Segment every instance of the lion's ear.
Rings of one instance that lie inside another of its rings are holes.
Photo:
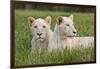
[[[74,16],[73,17],[72,13],[69,17],[72,21]]]
[[[47,16],[45,19],[48,24],[50,25],[51,23],[51,16]]]
[[[63,17],[62,16],[58,16],[60,17],[57,17],[57,24],[60,25],[63,21]]]
[[[35,17],[34,19],[31,15],[29,18],[28,16],[28,22],[31,27],[32,23],[35,21]]]

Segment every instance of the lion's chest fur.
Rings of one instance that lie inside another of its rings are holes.
[[[66,45],[66,39],[60,39],[60,36],[55,32],[54,31],[49,40],[48,46],[48,50],[51,51],[56,49],[61,50],[65,49]]]

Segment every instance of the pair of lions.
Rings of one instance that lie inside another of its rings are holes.
[[[93,45],[94,43],[94,37],[75,37],[77,33],[76,28],[75,30],[73,19],[73,15],[68,16],[70,17],[58,16],[57,19],[56,23],[53,33],[51,29],[50,30],[51,22],[51,18],[52,17],[48,16],[44,19],[40,18],[36,19],[32,17],[30,17],[29,16],[28,21],[30,25],[30,26],[33,36],[31,43],[32,47],[32,49],[37,48],[47,48],[48,50],[49,51],[62,50],[66,48],[72,49],[73,48],[79,48],[84,47],[95,46]]]

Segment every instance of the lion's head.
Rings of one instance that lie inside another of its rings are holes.
[[[47,37],[49,33],[47,32],[50,30],[51,18],[52,17],[48,16],[44,19],[40,18],[36,19],[32,17],[29,17],[28,19],[31,29],[33,36],[38,40],[42,41],[47,38]]]
[[[76,36],[77,31],[76,30],[74,26],[73,17],[73,15],[71,15],[68,17],[59,16],[57,19],[57,22],[56,27],[58,31],[59,29],[59,33],[62,35],[69,37]]]

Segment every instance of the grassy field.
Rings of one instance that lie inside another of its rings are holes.
[[[28,16],[32,16],[36,18],[44,18],[49,15],[52,17],[52,24],[51,29],[53,30],[55,25],[57,16],[63,15],[66,16],[70,16],[68,15],[73,14],[74,16],[74,20],[76,29],[77,29],[79,37],[80,36],[93,36],[94,34],[94,17],[93,13],[70,13],[66,12],[48,11],[43,11],[27,10],[15,10],[15,65],[18,66],[22,65],[37,64],[43,64],[60,63],[68,63],[79,62],[94,61],[94,54],[95,56],[94,49],[92,48],[87,48],[75,50],[74,49],[71,51],[67,50],[67,49],[62,52],[56,52],[50,53],[46,51],[48,50],[44,50],[41,52],[35,51],[32,53],[30,53],[31,49],[31,41],[32,37],[30,29],[28,24],[27,19]]]

